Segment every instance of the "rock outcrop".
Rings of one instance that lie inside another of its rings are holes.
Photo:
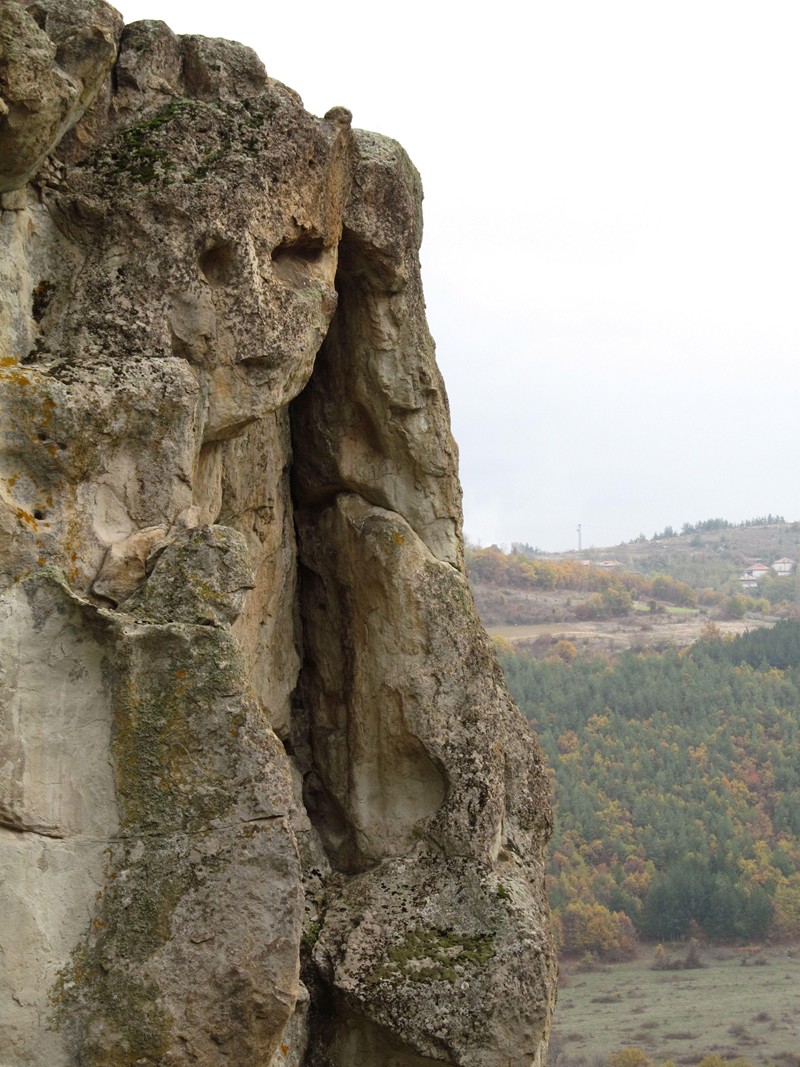
[[[418,259],[421,226],[419,178],[399,144],[352,128],[350,113],[338,106],[319,120],[242,45],[174,34],[161,22],[123,23],[103,0],[24,0],[0,3],[0,911],[0,1066],[231,1065],[238,1067],[532,1067],[543,1063],[555,988],[541,859],[551,819],[539,748],[506,692],[464,576],[457,460],[445,395],[425,320]]]

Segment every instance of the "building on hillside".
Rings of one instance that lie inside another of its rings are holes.
[[[790,576],[794,571],[797,565],[797,561],[792,560],[788,558],[784,557],[777,560],[772,563],[772,569],[780,576]]]
[[[746,570],[740,577],[739,581],[743,589],[750,589],[757,588],[759,580],[769,573],[770,568],[762,563],[755,563]]]
[[[758,580],[766,576],[769,572],[769,567],[764,564],[759,562],[754,564],[745,571],[754,577]]]

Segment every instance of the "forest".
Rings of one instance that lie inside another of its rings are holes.
[[[732,639],[723,637],[710,625],[704,638],[686,649],[605,656],[567,657],[532,658],[500,640],[496,643],[509,688],[537,734],[551,768],[556,804],[556,823],[548,875],[549,893],[563,953],[622,960],[633,953],[637,939],[661,942],[693,936],[718,941],[800,937],[800,760],[800,621],[788,620]]]

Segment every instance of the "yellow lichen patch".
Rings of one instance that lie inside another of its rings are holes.
[[[31,383],[31,378],[20,370],[16,369],[13,371],[7,371],[4,373],[0,372],[5,380],[20,386],[29,386]]]
[[[24,523],[31,527],[34,531],[38,531],[38,523],[34,516],[25,510],[17,506],[16,510],[16,514],[19,521]]]

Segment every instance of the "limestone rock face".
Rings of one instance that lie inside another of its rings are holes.
[[[102,0],[0,2],[0,968],[1,1067],[236,1066],[521,1067],[543,1063],[555,986],[541,860],[551,820],[538,746],[507,695],[464,577],[457,455],[424,311],[418,259],[421,191],[418,175],[396,142],[350,128],[350,112],[338,106],[319,120],[242,45],[174,34],[160,21],[128,25]]]

